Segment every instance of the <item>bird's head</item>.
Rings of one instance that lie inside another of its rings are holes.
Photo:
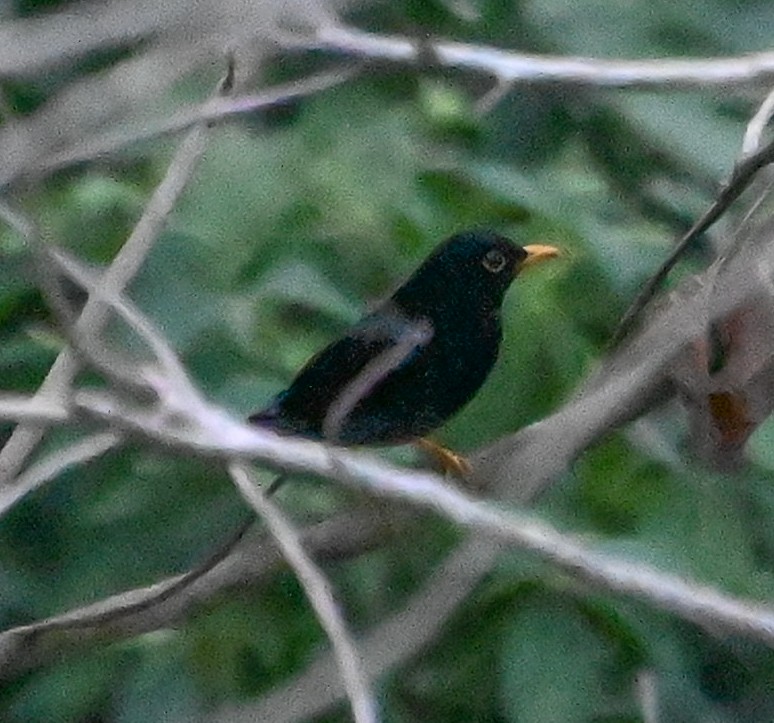
[[[460,232],[442,243],[395,293],[391,300],[410,314],[432,314],[435,308],[453,306],[457,308],[466,307],[482,312],[491,312],[499,309],[509,285],[523,269],[559,255],[558,248],[542,245],[521,246],[490,230]]]

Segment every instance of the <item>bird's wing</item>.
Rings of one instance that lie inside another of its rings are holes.
[[[354,407],[385,379],[392,372],[406,364],[428,344],[432,336],[432,327],[426,319],[410,320],[384,308],[367,316],[342,337],[321,351],[308,362],[286,391],[282,392],[267,408],[249,418],[251,422],[284,431],[315,437],[335,439]]]
[[[329,439],[338,438],[347,418],[360,401],[368,397],[386,378],[411,362],[431,340],[433,333],[432,325],[424,319],[409,320],[403,317],[381,313],[368,317],[353,336],[354,345],[358,348],[357,363],[352,365],[346,383],[340,386],[335,397],[328,406],[322,426],[323,436]]]

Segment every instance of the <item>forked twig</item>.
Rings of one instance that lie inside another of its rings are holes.
[[[206,145],[206,127],[202,123],[189,133],[179,146],[163,179],[154,192],[143,214],[130,236],[100,280],[98,287],[100,292],[119,293],[136,274],[162,230],[169,215],[189,181]],[[46,426],[39,424],[20,424],[0,451],[0,489],[10,484],[45,434]],[[70,348],[65,348],[58,357],[38,391],[40,398],[59,400],[67,393],[79,367],[77,357]],[[76,324],[78,332],[97,336],[109,317],[109,308],[97,299],[89,297]],[[21,228],[29,240],[34,241],[29,236],[34,230]]]

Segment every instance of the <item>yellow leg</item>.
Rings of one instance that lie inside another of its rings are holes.
[[[420,438],[414,443],[418,448],[433,458],[444,473],[451,473],[462,478],[467,477],[472,471],[471,465],[465,457],[456,453],[445,447],[427,438]]]

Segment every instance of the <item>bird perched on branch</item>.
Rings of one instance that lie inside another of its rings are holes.
[[[444,468],[463,475],[469,468],[463,458],[424,438],[471,400],[487,378],[497,358],[502,339],[501,304],[512,281],[525,268],[559,255],[557,248],[541,245],[521,247],[492,231],[468,231],[453,236],[441,244],[392,296],[308,362],[288,387],[264,409],[252,415],[248,421],[276,432],[345,445],[387,445],[414,443],[436,456]]]

